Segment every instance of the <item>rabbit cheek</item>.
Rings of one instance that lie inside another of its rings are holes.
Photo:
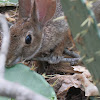
[[[28,60],[26,59],[28,58],[34,54],[37,49],[37,46],[36,46],[28,45],[30,46],[25,46],[22,51],[22,55],[24,60]]]
[[[7,67],[11,66],[15,64],[20,61],[22,53],[22,49],[24,45],[23,44],[21,40],[19,39],[21,38],[18,38],[17,34],[15,38],[15,36],[11,36],[11,41],[8,53],[7,58],[7,62],[6,63]]]
[[[22,51],[21,48],[16,46],[15,48],[11,47],[14,45],[11,45],[9,49],[8,55],[7,58],[7,62],[6,63],[7,67],[11,67],[12,65],[17,64],[17,61],[18,63],[21,59],[21,55]]]
[[[39,51],[41,47],[41,39],[38,37],[34,37],[36,38],[32,37],[32,39],[31,44],[26,44],[23,48],[22,53],[23,59],[28,60],[29,60],[35,56]],[[26,42],[29,43],[29,41]]]

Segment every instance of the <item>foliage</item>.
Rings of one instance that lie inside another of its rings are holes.
[[[38,74],[34,71],[31,71],[30,68],[22,64],[19,64],[15,65],[16,66],[10,68],[6,68],[5,74],[5,78],[10,81],[18,83],[23,85],[24,86],[25,86],[34,91],[37,93],[38,93],[50,99],[51,100],[57,100],[56,97],[56,95],[53,89],[46,81],[42,76]],[[1,98],[0,96],[0,100],[10,100],[6,98]]]
[[[100,33],[98,29],[96,24],[97,24],[95,19],[94,14],[86,4],[86,0],[61,0],[61,1],[65,14],[67,17],[68,22],[72,33],[74,38],[77,38],[75,39],[76,45],[77,47],[80,52],[81,56],[84,59],[82,59],[86,67],[88,68],[92,75],[94,82],[94,84],[96,84],[99,90],[100,93],[100,66],[99,68],[100,64]],[[77,35],[78,33],[78,37]]]
[[[18,4],[18,0],[0,0],[0,7],[3,6],[16,6]]]

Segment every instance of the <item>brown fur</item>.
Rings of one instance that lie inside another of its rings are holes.
[[[66,44],[66,41],[68,33],[67,34],[68,29],[68,25],[66,20],[65,19],[56,21],[54,23],[53,19],[58,18],[56,17],[64,16],[60,2],[60,0],[56,0],[56,11],[53,17],[47,21],[46,22],[42,27],[37,16],[36,9],[36,5],[33,6],[32,10],[31,17],[27,18],[19,18],[19,19],[15,25],[11,27],[11,42],[9,51],[7,61],[7,66],[15,64],[17,59],[19,62],[19,56],[21,60],[21,57],[26,60],[30,59],[36,55],[37,54],[48,52],[51,50],[55,51],[53,53],[53,54],[59,56],[61,56]],[[32,38],[31,44],[25,44],[25,39],[28,34],[31,34]],[[48,15],[44,17],[47,18],[48,18],[49,15]],[[49,10],[50,12],[50,9]]]

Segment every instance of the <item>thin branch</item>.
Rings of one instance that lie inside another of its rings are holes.
[[[1,47],[0,56],[0,77],[4,78],[2,77],[4,77],[5,66],[6,58],[8,51],[8,49],[10,41],[10,34],[9,29],[7,23],[6,19],[5,21],[5,16],[4,15],[0,15],[0,19],[1,27],[3,31],[3,35],[2,33],[3,37],[2,43]]]
[[[64,53],[72,57],[75,57],[73,58],[66,58],[63,56],[60,57],[60,61],[58,62],[67,62],[71,64],[72,65],[76,64],[80,59],[80,56],[76,53],[72,51],[69,51],[67,48],[66,50],[65,48]],[[48,62],[52,61],[52,59],[49,55],[49,57],[40,57],[32,58],[32,60],[40,61],[44,61]]]
[[[72,51],[70,51],[67,49],[65,49],[64,52],[65,53],[70,56],[76,58],[81,58],[79,57],[81,56],[76,53]]]
[[[67,58],[61,57],[60,63],[61,62],[66,62],[70,63],[74,62],[78,62],[80,58]],[[51,57],[36,57],[38,58],[34,58],[31,60],[41,61],[45,61],[49,62],[51,59]]]
[[[49,100],[47,99],[46,99],[42,96],[38,94],[35,93],[27,88],[16,83],[10,82],[6,80],[2,79],[0,79],[0,94],[1,96],[5,96],[11,98],[15,98],[17,100]]]

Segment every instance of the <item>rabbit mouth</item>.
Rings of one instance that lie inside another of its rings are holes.
[[[20,61],[21,59],[21,57],[18,57],[12,64],[14,65]]]
[[[16,64],[21,60],[21,57],[20,56],[18,57],[14,60],[13,61],[11,60],[10,59],[7,63],[7,67],[11,67]]]

